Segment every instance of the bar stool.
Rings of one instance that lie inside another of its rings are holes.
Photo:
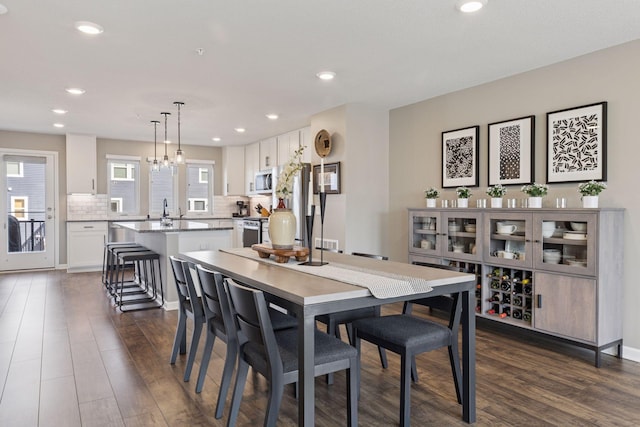
[[[135,262],[121,263],[119,260],[119,256],[126,253],[146,252],[149,248],[136,244],[111,247],[108,251],[107,260],[108,276],[106,280],[106,286],[110,296],[115,298],[120,286],[124,286],[128,288],[138,288],[139,276]],[[132,277],[128,280],[124,280],[124,275],[127,270],[133,270]]]
[[[125,311],[122,306],[133,305],[139,305],[127,311],[139,310],[162,307],[164,304],[164,293],[163,288],[159,254],[145,248],[147,250],[131,251],[124,250],[119,252],[116,248],[117,256],[117,264],[116,271],[121,271],[121,277],[118,287],[119,293],[115,297],[116,304],[121,311]],[[125,276],[124,267],[128,264],[133,264],[137,273],[137,290],[128,290],[125,295]],[[160,293],[160,302],[156,301]],[[146,296],[134,297],[137,295],[144,295]],[[142,303],[147,305],[138,306]]]
[[[112,249],[117,248],[131,248],[140,247],[142,246],[134,242],[106,242],[104,245],[103,261],[102,272],[102,281],[104,285],[108,288],[113,279],[113,274],[116,264],[116,260],[113,256]]]

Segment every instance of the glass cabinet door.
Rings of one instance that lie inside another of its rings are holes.
[[[513,213],[505,212],[485,215],[485,238],[484,259],[486,263],[496,264],[521,268],[531,268],[533,262],[532,243],[532,215],[528,213]]]
[[[453,259],[477,261],[482,259],[482,247],[478,244],[482,226],[480,219],[482,214],[456,211],[454,212],[442,212],[442,255],[447,258]]]
[[[533,220],[534,224],[534,264],[535,268],[551,271],[588,275],[595,275],[595,263],[596,215],[585,213],[542,213],[534,214]]]
[[[410,219],[409,223],[410,229],[409,238],[410,240],[411,252],[432,255],[440,255],[441,250],[440,219],[440,214],[437,210],[433,212],[427,211],[410,212]]]

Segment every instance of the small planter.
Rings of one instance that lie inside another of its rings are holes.
[[[599,196],[582,196],[582,202],[583,208],[598,208],[598,202]]]
[[[529,197],[528,200],[528,207],[531,208],[542,208],[542,197]]]
[[[460,208],[468,208],[468,199],[466,198],[458,198],[457,201],[457,207]]]
[[[435,208],[436,206],[436,201],[438,201],[434,198],[427,198],[426,201],[426,207],[429,208]]]
[[[491,200],[491,208],[502,208],[502,203],[503,199],[501,198],[495,198],[493,197],[489,200]]]

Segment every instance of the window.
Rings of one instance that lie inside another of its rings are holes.
[[[157,171],[150,171],[150,181],[149,185],[150,191],[150,215],[159,216],[165,212],[169,215],[173,215],[178,211],[177,198],[175,192],[176,188],[177,174],[173,172],[173,167],[162,167]],[[164,202],[166,199],[166,209]]]
[[[6,163],[7,173],[7,177],[24,177],[24,167],[22,162],[12,161],[7,161]]]
[[[11,211],[13,216],[19,219],[24,220],[28,220],[27,216],[28,208],[28,197],[24,196],[23,197],[11,196]]]
[[[187,202],[187,211],[196,213],[212,213],[213,209],[213,179],[208,179],[213,176],[213,164],[194,164],[187,164],[187,188],[186,192]]]
[[[108,184],[108,196],[110,213],[127,214],[139,215],[139,172],[140,164],[139,160],[134,160],[114,158],[108,160],[109,181]]]

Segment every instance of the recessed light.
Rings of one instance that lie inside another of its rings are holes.
[[[65,126],[64,124],[60,123],[54,123],[53,126],[57,128],[64,128]]]
[[[1,4],[0,5],[0,15],[3,15],[7,13],[8,12],[8,8],[5,5]]]
[[[467,13],[471,13],[480,10],[483,6],[487,4],[487,0],[458,0],[456,4],[456,8],[462,12]]]
[[[219,137],[214,137],[211,139],[215,142],[220,142],[221,140],[221,138]]]
[[[244,128],[242,128],[238,127],[240,128],[235,128],[234,130],[239,133],[243,133],[247,130]]]
[[[75,23],[75,27],[77,30],[86,34],[93,35],[101,34],[104,30],[102,26],[88,21],[79,21]]]
[[[276,120],[280,117],[276,114],[266,114],[266,117],[271,120]]]
[[[56,114],[62,115],[67,113],[69,111],[62,109],[52,109],[51,111]]]
[[[80,95],[85,93],[85,90],[80,88],[66,88],[68,89],[64,89],[69,93],[75,95]]]
[[[336,74],[335,72],[329,71],[322,71],[316,74],[316,76],[322,80],[331,80],[335,78]]]

